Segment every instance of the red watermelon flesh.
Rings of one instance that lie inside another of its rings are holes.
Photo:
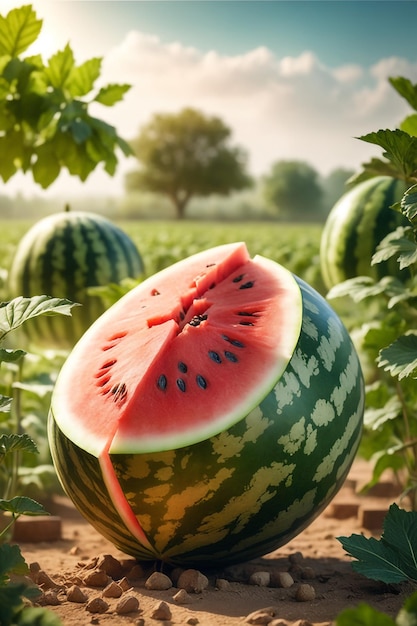
[[[300,290],[291,273],[275,263],[262,257],[251,259],[244,243],[233,243],[211,249],[184,260],[149,278],[126,295],[95,322],[75,347],[61,371],[54,393],[54,401],[59,407],[59,427],[74,443],[97,457],[111,453],[134,453],[160,451],[181,447],[206,439],[244,418],[269,391],[280,377],[292,355],[300,333],[302,313]]]

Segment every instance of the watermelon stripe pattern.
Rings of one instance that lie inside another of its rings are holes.
[[[155,559],[184,566],[202,565],[219,566],[261,556],[284,545],[318,516],[339,489],[347,475],[359,445],[364,409],[364,383],[356,351],[344,326],[323,297],[300,279],[296,278],[302,295],[303,319],[299,341],[284,373],[261,403],[245,417],[227,430],[199,443],[175,450],[143,454],[114,454],[110,457],[123,492],[154,550],[153,554],[129,535],[105,487],[98,460],[70,442],[60,430],[51,411],[49,420],[51,446],[64,488],[93,526],[123,551],[143,560]],[[108,511],[108,517],[103,518],[103,510]]]
[[[18,246],[9,272],[9,287],[10,297],[44,295],[65,298],[83,305],[73,309],[72,318],[62,319],[57,316],[40,317],[32,320],[25,329],[30,339],[41,346],[70,348],[93,322],[103,313],[105,308],[100,298],[88,295],[86,291],[88,287],[119,283],[126,277],[137,278],[144,272],[143,261],[135,245],[128,235],[109,220],[96,214],[79,212],[64,212],[40,220],[24,236]]]
[[[382,239],[398,226],[405,226],[408,222],[402,214],[390,208],[394,204],[400,201],[406,189],[405,183],[387,176],[378,176],[358,184],[342,196],[330,212],[322,232],[320,251],[320,256],[322,275],[325,284],[328,289],[345,280],[359,276],[369,276],[377,280],[387,275],[407,277],[409,273],[404,270],[400,271],[396,258],[371,266],[371,259]]]

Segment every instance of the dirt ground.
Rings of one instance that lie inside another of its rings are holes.
[[[91,624],[122,626],[132,624],[136,626],[191,624],[207,626],[233,626],[247,623],[277,626],[330,626],[341,610],[365,602],[394,617],[413,588],[406,583],[394,587],[371,581],[353,571],[350,562],[336,537],[359,533],[380,537],[383,516],[395,498],[395,487],[389,476],[370,494],[360,496],[357,491],[366,479],[369,468],[362,461],[356,461],[344,486],[330,505],[308,528],[281,549],[260,559],[218,572],[205,572],[207,588],[200,590],[201,577],[192,571],[194,590],[179,591],[178,571],[165,573],[174,581],[171,588],[159,590],[144,585],[153,571],[149,565],[136,565],[132,559],[120,552],[98,534],[77,512],[65,497],[57,497],[48,507],[53,516],[49,522],[59,529],[60,538],[54,541],[19,541],[22,552],[33,571],[32,576],[45,591],[41,601],[61,617],[64,626],[80,626]],[[71,593],[80,593],[79,602],[70,601]],[[166,582],[166,578],[161,577],[153,586]],[[292,578],[280,576],[280,572],[287,572]],[[300,587],[307,596],[300,599]],[[28,528],[29,538],[33,540],[33,531]],[[292,582],[291,586],[278,586]]]

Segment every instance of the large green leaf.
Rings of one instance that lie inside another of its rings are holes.
[[[43,295],[41,296],[35,296],[30,298],[19,296],[8,302],[0,303],[0,340],[9,332],[18,328],[25,322],[37,316],[59,314],[70,316],[72,307],[77,304],[65,299],[55,298]]]
[[[402,335],[387,347],[381,350],[378,359],[378,365],[386,371],[390,372],[392,376],[398,376],[399,380],[409,376],[417,377],[417,334],[412,334]]]
[[[408,580],[417,582],[417,512],[401,510],[396,504],[392,504],[384,520],[383,533],[379,541],[373,537],[367,538],[362,535],[353,534],[349,537],[337,537],[343,547],[349,555],[356,559],[352,564],[353,569],[369,578],[387,583],[396,583]]]
[[[19,546],[6,543],[0,545],[0,581],[6,575],[10,573],[20,574],[23,575],[28,573],[29,569],[21,553]]]
[[[25,496],[16,496],[9,500],[0,499],[0,510],[9,512],[16,516],[24,515],[33,516],[48,515],[48,513],[41,504],[32,499]]]
[[[385,614],[364,603],[360,603],[356,608],[348,608],[343,610],[337,617],[335,624],[338,626],[396,626],[396,622],[392,618]]]
[[[399,176],[406,178],[410,177],[417,168],[417,137],[414,137],[403,131],[398,129],[392,130],[386,129],[371,133],[358,137],[362,140],[382,147],[384,151],[383,156],[391,162],[395,168]]]
[[[4,456],[10,453],[13,453],[17,451],[27,452],[36,454],[39,451],[35,443],[26,433],[20,434],[13,433],[11,434],[4,434],[0,435],[0,462]]]
[[[63,90],[73,70],[75,63],[73,52],[69,44],[67,44],[64,50],[56,52],[49,60],[48,65],[45,69],[45,72],[49,79],[51,86],[57,89]]]
[[[388,234],[380,243],[372,258],[371,264],[374,265],[387,260],[392,257],[396,257],[399,263],[400,269],[403,269],[417,262],[417,244],[412,238],[412,227],[398,227],[396,230]]]
[[[42,20],[36,19],[36,14],[31,5],[26,5],[19,8],[13,9],[5,16],[0,15],[0,55],[9,55],[12,57],[16,57],[26,50],[37,38],[42,28]]]
[[[389,82],[393,87],[409,104],[413,109],[417,111],[417,85],[413,84],[408,78],[397,76],[399,77],[389,77]]]
[[[95,81],[96,81],[100,74],[102,59],[100,58],[93,58],[86,61],[79,66],[74,66],[69,77],[68,84],[68,90],[71,96],[75,98],[85,96],[93,89]]]

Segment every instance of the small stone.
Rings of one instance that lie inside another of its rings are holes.
[[[104,554],[97,560],[96,568],[105,572],[109,576],[114,579],[120,579],[123,575],[123,567],[121,563],[115,558],[109,554]]]
[[[41,570],[40,564],[37,562],[33,562],[29,564],[30,575],[39,573]]]
[[[194,617],[189,617],[186,622],[186,624],[189,624],[190,626],[194,626],[198,624],[199,622],[198,618]]]
[[[292,576],[289,572],[273,571],[271,574],[271,579],[270,584],[272,587],[285,588],[289,588],[294,584],[294,580]]]
[[[270,581],[270,573],[265,571],[257,571],[259,572],[255,572],[250,576],[249,580],[249,584],[263,587],[267,587],[269,585]]]
[[[302,553],[298,551],[298,552],[293,553],[288,556],[288,561],[293,565],[298,565],[302,563],[304,559],[304,557]]]
[[[215,586],[218,590],[223,591],[229,591],[231,588],[230,582],[228,580],[220,578],[218,578],[217,580],[216,578]]]
[[[209,582],[206,576],[199,571],[194,569],[187,569],[182,572],[178,579],[177,583],[177,587],[185,589],[188,593],[200,593],[208,587]]]
[[[69,550],[68,554],[72,555],[73,556],[78,556],[80,553],[80,548],[78,546],[74,546]]]
[[[141,565],[137,564],[135,564],[126,575],[129,580],[139,580],[144,578],[145,574],[143,569]]]
[[[169,606],[166,602],[162,601],[155,606],[155,607],[151,613],[151,618],[154,619],[163,621],[166,620],[170,620],[172,616],[171,611]]]
[[[177,593],[173,596],[173,600],[178,604],[186,604],[191,602],[191,598],[190,596],[185,589],[179,589]]]
[[[44,596],[44,600],[45,604],[49,605],[54,606],[60,605],[61,603],[57,595],[56,591],[52,590],[48,590],[43,594]]]
[[[246,617],[245,622],[250,624],[259,625],[270,624],[277,615],[278,611],[277,607],[267,607],[262,609],[257,610],[251,613]]]
[[[118,583],[121,588],[122,588],[123,592],[124,592],[132,588],[132,587],[129,581],[126,577],[123,577]]]
[[[90,612],[91,613],[97,613],[101,614],[106,612],[107,611],[109,607],[108,603],[103,600],[103,599],[99,597],[94,597],[96,598],[91,599],[86,606],[86,610]]]
[[[44,589],[53,589],[62,588],[63,586],[59,584],[48,575],[45,571],[41,569],[35,574],[34,579],[36,583]]]
[[[106,572],[97,569],[90,572],[85,576],[84,575],[83,581],[86,586],[96,587],[103,588],[107,586],[109,582],[109,578]]]
[[[135,596],[131,595],[130,596],[126,596],[121,599],[118,603],[116,607],[116,613],[120,615],[125,614],[131,613],[135,612],[139,610],[139,601]]]
[[[102,593],[103,598],[104,597],[113,598],[120,598],[123,593],[123,589],[122,588],[119,584],[114,581],[112,581],[105,587]]]
[[[303,567],[301,573],[301,577],[306,580],[310,580],[316,578],[316,574],[315,570],[311,567]]]
[[[161,572],[153,572],[147,579],[145,582],[145,588],[149,590],[166,590],[172,588],[173,584],[170,578],[166,575]]]
[[[68,601],[76,603],[84,603],[88,601],[88,597],[81,589],[78,585],[72,585],[72,586],[68,588],[66,596]]]
[[[316,595],[314,587],[306,583],[304,584],[299,585],[298,589],[297,589],[295,597],[297,601],[303,602],[307,601],[311,601],[315,599]]]

